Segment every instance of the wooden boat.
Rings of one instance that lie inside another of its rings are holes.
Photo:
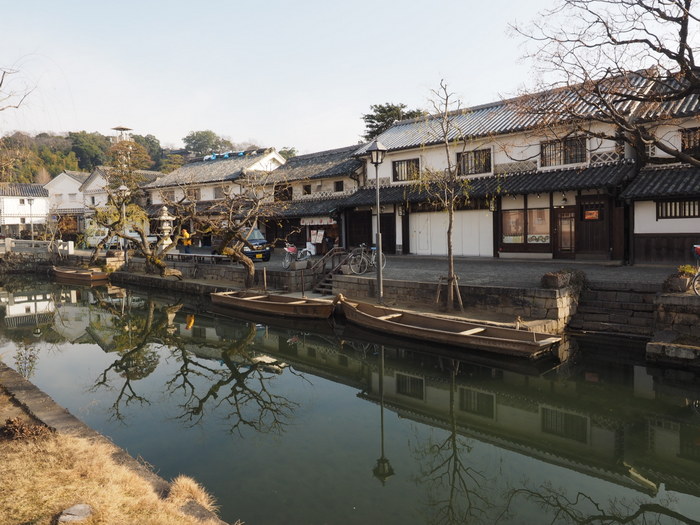
[[[400,337],[486,351],[504,355],[509,355],[533,359],[537,359],[548,354],[562,338],[548,334],[487,325],[463,320],[445,318],[359,302],[349,301],[340,294],[338,300],[344,314],[348,321],[365,328]]]
[[[245,291],[231,291],[227,292],[216,292],[211,294],[212,304],[229,307],[245,311],[277,316],[307,319],[326,319],[331,316],[335,307],[335,302],[323,300]]]
[[[108,282],[109,274],[96,268],[88,268],[58,267],[54,266],[52,270],[57,280],[61,282],[75,284],[84,284],[88,285],[95,284],[104,284]]]

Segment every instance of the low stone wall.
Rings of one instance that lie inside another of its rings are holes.
[[[555,289],[468,286],[463,284],[460,289],[464,307],[475,307],[512,316],[515,322],[515,318],[548,320],[547,331],[562,332],[571,317],[576,311],[577,295],[571,288]],[[424,305],[434,308],[437,289],[437,283],[390,280],[384,280],[384,298],[390,303]],[[347,275],[335,275],[333,281],[333,294],[342,293],[349,297],[362,300],[376,297],[376,280]],[[446,305],[444,286],[441,295],[441,304]]]
[[[167,264],[171,268],[181,270],[184,279],[199,279],[216,282],[226,282],[228,287],[234,289],[241,289],[245,288],[246,271],[242,266],[229,264],[200,264],[174,261]],[[262,268],[256,268],[254,279],[253,288],[262,288],[266,286],[267,289],[294,292],[305,291],[310,291],[314,284],[314,274],[309,270],[266,270]],[[145,273],[145,261],[137,259],[129,262],[130,271],[136,273]],[[175,278],[168,278],[169,281],[174,282]]]
[[[654,322],[656,331],[670,331],[680,334],[700,338],[700,296],[688,294],[661,294],[656,297],[654,302],[655,312]]]

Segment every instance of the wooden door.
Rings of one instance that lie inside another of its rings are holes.
[[[606,195],[586,195],[578,197],[578,215],[576,225],[576,258],[606,259],[610,258],[610,198]]]
[[[382,249],[385,254],[396,254],[396,222],[394,213],[386,213],[380,215],[380,225],[382,236]]]
[[[553,248],[553,257],[557,259],[569,259],[574,258],[576,250],[575,240],[576,210],[575,205],[563,208],[554,208],[554,215]]]
[[[348,240],[348,247],[355,247],[362,243],[366,243],[370,247],[374,242],[372,238],[372,216],[371,211],[367,211],[353,211],[348,214],[347,230]]]

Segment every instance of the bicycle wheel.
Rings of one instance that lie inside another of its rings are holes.
[[[349,263],[351,271],[355,274],[362,274],[366,272],[368,268],[369,264],[368,260],[361,254],[357,254],[350,257]]]
[[[285,252],[285,254],[282,262],[282,266],[285,270],[289,268],[291,264],[292,260],[292,254],[289,252]]]
[[[299,252],[297,259],[299,261],[303,261],[309,259],[311,256],[311,251],[305,248]]]
[[[700,295],[700,273],[697,273],[693,279],[691,283],[691,287],[696,295]]]

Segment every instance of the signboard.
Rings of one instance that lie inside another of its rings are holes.
[[[319,216],[321,217],[303,217],[299,220],[301,225],[329,225],[336,224],[336,221],[329,217]]]

